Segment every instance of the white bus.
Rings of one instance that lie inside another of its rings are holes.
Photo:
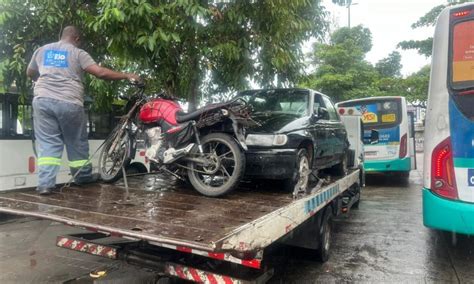
[[[434,37],[430,80],[424,141],[425,154],[424,159],[423,216],[425,226],[432,228],[470,235],[474,235],[474,3],[461,4],[444,9],[437,20]]]
[[[407,112],[407,105],[404,97],[394,96],[389,96],[385,97],[374,97],[345,101],[336,104],[340,115],[344,115],[347,109],[354,108],[362,114],[362,118],[364,131],[364,168],[366,172],[394,172],[399,174],[403,177],[408,177],[411,170],[416,168],[416,163],[415,148],[413,115]]]
[[[22,100],[17,94],[0,94],[0,191],[4,191],[37,186],[37,161],[32,140],[32,114],[31,99]],[[89,124],[89,134],[90,154],[91,156],[103,142],[106,137],[111,130],[115,121],[115,117],[110,113],[101,114],[88,112]],[[130,167],[135,172],[145,172],[149,171],[149,165],[144,156],[144,151],[138,150]],[[70,172],[65,151],[63,152],[62,163],[57,178],[57,184],[67,183],[71,178]],[[95,171],[98,164],[98,154],[96,154],[91,161]],[[138,146],[137,149],[143,149]]]

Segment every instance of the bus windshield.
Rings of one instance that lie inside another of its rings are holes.
[[[364,128],[367,129],[388,128],[393,127],[401,123],[401,99],[380,99],[378,100],[362,100],[346,102],[340,104],[339,107],[354,107],[362,113],[362,119],[364,124]]]
[[[451,44],[452,54],[451,63],[451,86],[454,90],[458,90],[472,88],[474,87],[474,19],[455,23],[452,28],[452,40]]]

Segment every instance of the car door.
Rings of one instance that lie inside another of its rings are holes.
[[[331,100],[327,96],[322,96],[323,103],[329,115],[329,119],[327,122],[327,126],[326,128],[328,132],[327,136],[328,140],[327,142],[329,146],[328,148],[328,152],[330,156],[329,159],[332,162],[339,162],[341,156],[345,151],[347,136],[346,131],[334,106]]]
[[[319,107],[324,107],[321,94],[314,93],[313,104],[313,115],[311,119],[310,133],[311,133],[314,143],[314,150],[313,167],[317,168],[322,166],[326,164],[329,157],[328,151],[329,149],[328,140],[327,121],[329,120],[318,118],[317,117]]]

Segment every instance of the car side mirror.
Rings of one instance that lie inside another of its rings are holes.
[[[316,116],[318,119],[322,119],[327,120],[329,119],[329,114],[326,108],[322,107],[318,107]]]
[[[376,130],[371,130],[370,143],[371,144],[375,144],[379,143],[379,132]]]

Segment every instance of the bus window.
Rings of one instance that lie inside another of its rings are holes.
[[[17,106],[17,111],[16,128],[12,130],[12,134],[16,136],[19,136],[30,137],[32,133],[32,106],[30,105],[22,104]]]
[[[338,106],[345,107],[354,107],[362,113],[362,119],[364,123],[365,129],[369,129],[388,128],[393,127],[400,124],[401,120],[401,103],[399,99],[381,99],[379,100],[355,101],[343,102]]]
[[[452,38],[450,48],[452,52],[452,56],[450,58],[450,85],[454,99],[462,113],[470,119],[474,120],[474,93],[472,93],[472,88],[474,88],[474,19],[467,20],[463,19],[452,18],[451,21],[452,26],[451,28]]]

